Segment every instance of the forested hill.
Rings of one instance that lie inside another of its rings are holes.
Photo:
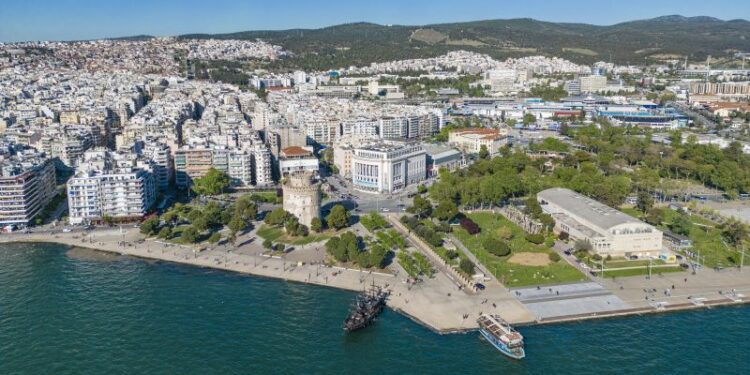
[[[284,65],[306,68],[330,68],[369,64],[370,62],[435,56],[449,51],[462,49],[486,53],[498,58],[539,54],[563,57],[579,63],[602,61],[637,64],[667,58],[683,59],[688,54],[691,61],[704,61],[709,54],[716,58],[727,58],[737,51],[750,52],[750,23],[746,20],[733,20],[725,21],[709,17],[666,16],[652,19],[627,22],[609,26],[546,22],[530,19],[491,20],[418,26],[387,26],[369,23],[352,23],[317,29],[296,29],[277,31],[249,31],[226,34],[183,34],[182,38],[261,39],[280,45],[293,52],[297,57],[285,60]]]

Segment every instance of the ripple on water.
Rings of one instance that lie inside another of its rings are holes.
[[[503,357],[475,333],[440,336],[387,309],[374,326],[346,336],[340,326],[354,295],[350,292],[166,263],[151,263],[133,258],[71,255],[66,247],[46,244],[20,244],[0,247],[0,374],[96,374],[165,373],[194,374],[216,373],[235,374],[307,373],[322,374],[455,374],[475,372],[525,374],[606,374],[610,373],[677,374],[709,373],[740,374],[750,367],[745,336],[750,327],[750,308],[743,307],[520,328],[527,339],[527,360],[514,362]]]

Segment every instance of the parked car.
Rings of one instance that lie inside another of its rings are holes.
[[[485,288],[486,288],[484,284],[480,283],[476,283],[475,285],[477,288],[477,289],[481,290],[485,290]]]
[[[71,232],[73,231],[69,228],[64,228],[63,230],[62,228],[62,232],[67,233]]]
[[[564,250],[564,254],[570,256],[572,255],[572,252],[568,249],[569,250]]]

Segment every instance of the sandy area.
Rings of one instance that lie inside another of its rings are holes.
[[[547,253],[542,253],[520,252],[513,255],[508,259],[508,262],[521,265],[528,266],[548,266],[551,262]]]

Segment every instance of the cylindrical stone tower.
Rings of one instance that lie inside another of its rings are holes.
[[[298,218],[300,223],[306,225],[309,229],[312,219],[320,216],[321,200],[321,195],[320,182],[316,181],[312,173],[308,172],[299,172],[288,175],[288,180],[282,185],[283,195],[283,209],[289,212]]]

